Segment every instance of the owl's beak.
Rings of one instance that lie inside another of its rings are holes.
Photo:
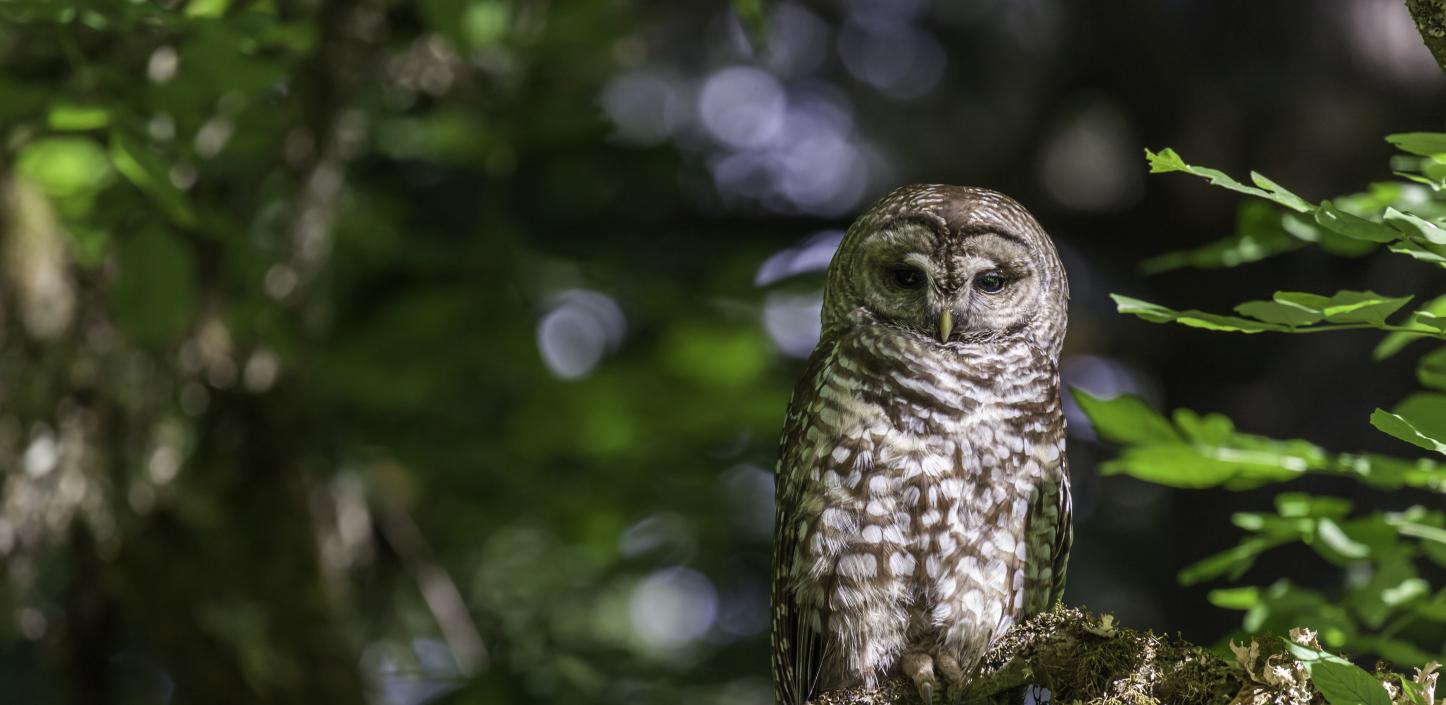
[[[953,325],[952,312],[947,308],[940,312],[938,319],[938,324],[939,342],[946,343],[949,339],[953,329]]]

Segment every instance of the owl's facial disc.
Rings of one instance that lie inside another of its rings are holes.
[[[1037,295],[1033,263],[1023,242],[1011,235],[989,232],[942,236],[920,224],[907,223],[882,231],[868,246],[869,255],[862,263],[866,271],[857,273],[867,279],[865,306],[875,317],[945,344],[977,342],[997,338],[1026,326],[1033,315],[1031,303]]]
[[[944,260],[948,279],[941,287],[942,305],[954,315],[954,329],[945,341],[956,339],[966,342],[990,339],[1016,332],[1029,324],[1034,316],[1039,284],[1028,248],[1019,238],[999,232],[983,232],[950,239],[938,256]]]

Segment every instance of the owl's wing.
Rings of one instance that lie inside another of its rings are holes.
[[[1046,467],[1031,503],[1028,528],[1027,573],[1033,577],[1025,591],[1023,617],[1049,610],[1064,594],[1067,563],[1073,540],[1072,523],[1072,501],[1064,449],[1063,424],[1053,421],[1046,425],[1054,427],[1035,443],[1034,457]]]
[[[799,601],[793,580],[799,569],[801,536],[798,525],[802,517],[798,515],[806,499],[813,458],[807,437],[818,409],[819,384],[832,358],[831,346],[820,345],[811,357],[805,373],[793,392],[781,441],[781,452],[775,476],[775,519],[771,595],[772,670],[777,702],[783,705],[804,705],[811,694],[823,661],[823,642],[820,623],[810,622]]]
[[[1053,550],[1050,557],[1053,579],[1046,608],[1051,607],[1063,597],[1065,587],[1067,564],[1073,541],[1072,518],[1072,497],[1069,476],[1065,457],[1061,453],[1060,460],[1060,477],[1057,520]]]

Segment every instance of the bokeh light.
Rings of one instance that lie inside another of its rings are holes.
[[[670,567],[655,572],[644,579],[634,590],[629,610],[636,633],[649,647],[662,654],[687,646],[704,636],[712,625],[718,609],[717,591],[707,577],[693,570],[680,567]]]
[[[626,331],[626,319],[620,307],[609,296],[593,291],[576,289],[562,292],[553,297],[553,307],[540,320],[537,327],[537,343],[544,362],[553,373],[564,379],[576,379],[586,375],[610,352],[618,348]]]
[[[763,2],[760,24],[717,3],[512,3],[505,0],[287,5],[194,0],[93,8],[61,2],[0,9],[0,124],[0,469],[0,691],[25,700],[146,703],[218,698],[411,705],[517,702],[763,704],[773,701],[766,672],[777,441],[791,391],[819,338],[825,271],[854,215],[897,185],[926,181],[994,187],[1025,203],[1058,242],[1073,296],[1062,382],[1101,396],[1136,393],[1157,407],[1221,411],[1252,431],[1396,454],[1358,415],[1416,381],[1409,362],[1383,361],[1380,384],[1343,381],[1339,370],[1372,355],[1367,335],[1319,344],[1288,336],[1228,336],[1148,325],[1116,315],[1111,292],[1215,311],[1270,295],[1266,282],[1425,294],[1434,284],[1386,258],[1263,260],[1232,271],[1141,274],[1137,262],[1262,224],[1227,197],[1186,178],[1148,177],[1141,150],[1167,146],[1233,174],[1266,173],[1313,202],[1391,176],[1380,134],[1439,128],[1444,82],[1398,0],[1336,0],[1311,13],[1283,4],[1072,4],[1055,0]],[[1067,601],[1115,612],[1121,621],[1215,644],[1237,617],[1206,603],[1208,587],[1173,588],[1181,563],[1223,549],[1231,513],[1260,510],[1260,495],[1198,496],[1107,474],[1116,455],[1065,394],[1077,531]],[[1271,579],[1307,574],[1282,560]],[[1408,188],[1402,201],[1431,199],[1425,186]]]

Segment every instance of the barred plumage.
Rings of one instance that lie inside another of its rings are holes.
[[[963,684],[990,643],[1019,618],[1048,608],[1062,593],[1070,535],[1070,501],[1056,363],[1064,332],[1068,291],[1064,271],[1048,237],[1024,208],[1001,194],[981,189],[928,185],[899,188],[854,222],[830,266],[825,292],[822,336],[790,403],[778,469],[773,588],[773,671],[780,703],[800,705],[822,689],[873,684],[898,673],[912,678],[926,697]]]

